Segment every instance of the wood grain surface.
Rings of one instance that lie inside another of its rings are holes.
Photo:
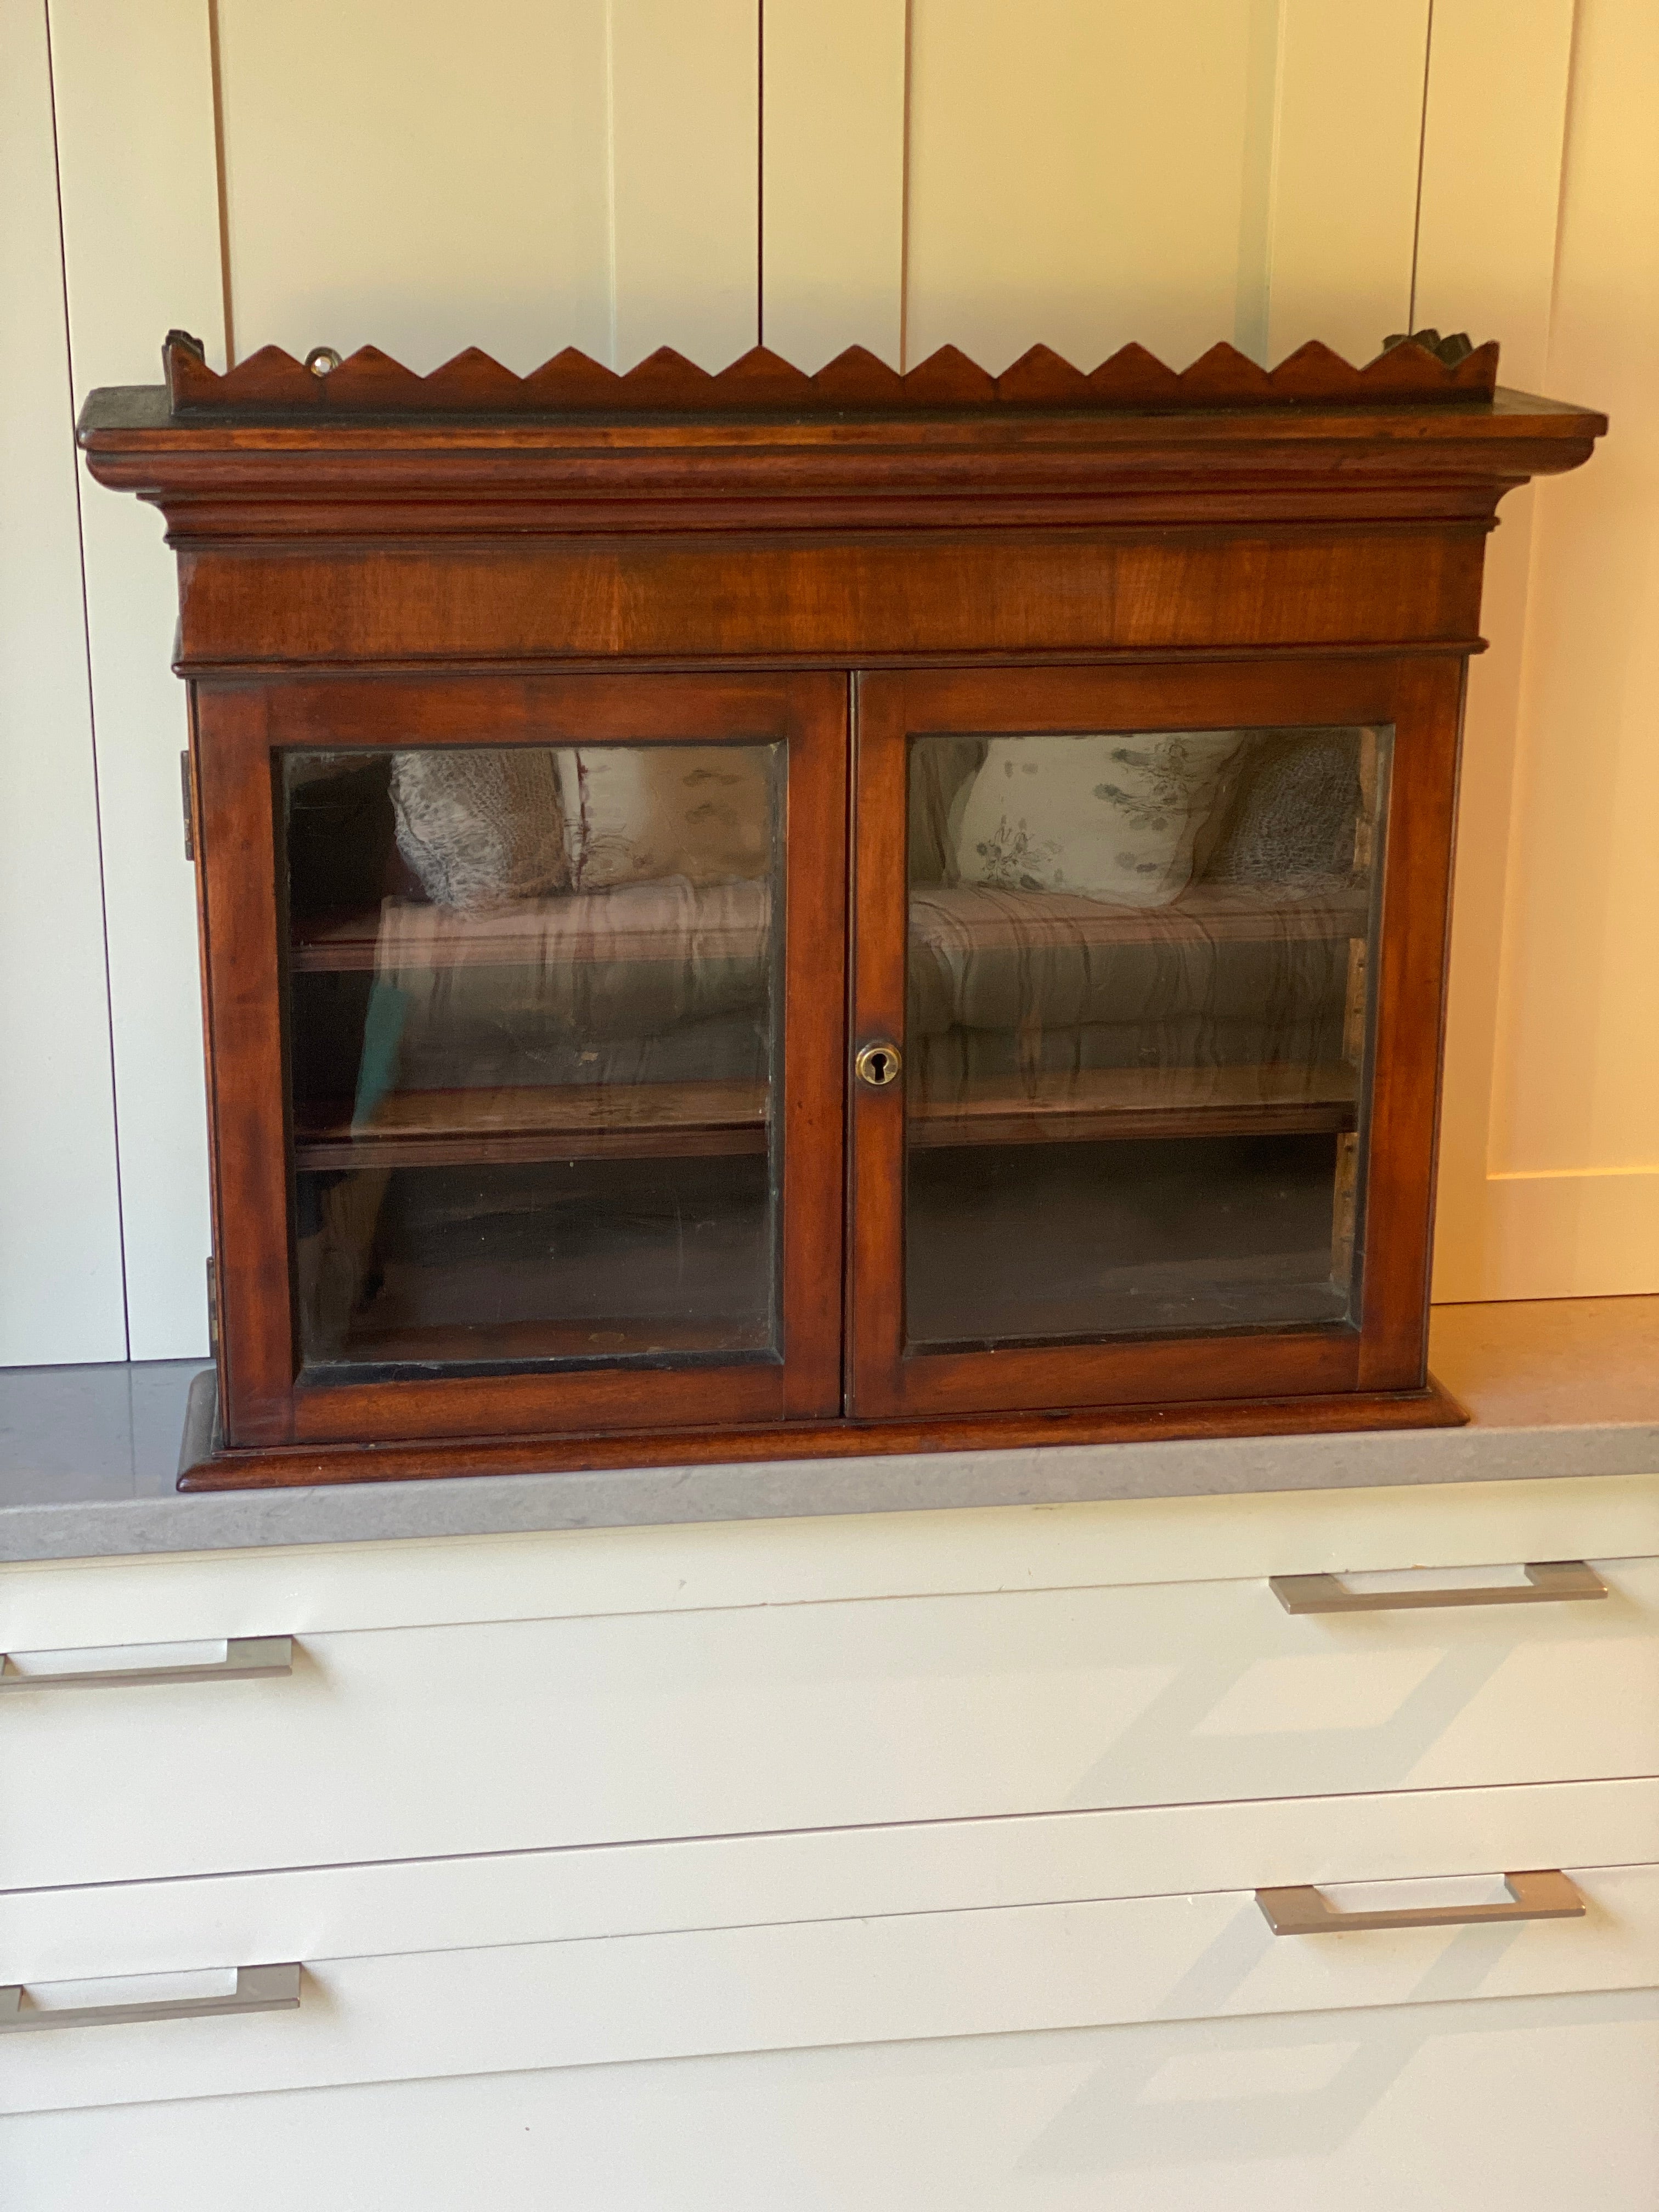
[[[221,380],[180,340],[163,386],[94,393],[79,432],[94,477],[159,505],[180,564],[179,667],[192,684],[226,1443],[189,1486],[481,1470],[1447,1421],[1460,1416],[1425,1379],[1426,1303],[1453,822],[1464,664],[1478,647],[1483,547],[1504,493],[1528,477],[1578,466],[1607,426],[1595,412],[1497,388],[1491,349],[1452,360],[1407,344],[1357,370],[1311,346],[1267,374],[1222,346],[1177,376],[1133,347],[1087,376],[1039,347],[994,379],[948,348],[902,376],[855,352],[809,377],[757,350],[716,375],[661,354],[621,378],[569,354],[522,380],[473,351],[422,380],[368,348],[324,378],[267,350]],[[584,1099],[423,1093],[354,1127],[343,1108],[287,1127],[282,967],[349,988],[375,960],[372,914],[313,915],[291,928],[278,876],[274,794],[283,752],[616,743],[778,743],[787,748],[782,1073],[771,1095]],[[851,1080],[859,1047],[904,1036],[908,933],[907,747],[921,733],[1339,727],[1392,732],[1376,922],[1339,899],[1298,913],[1238,896],[1117,925],[1117,941],[1375,936],[1340,1065],[1031,1079],[916,1100]],[[352,1169],[744,1152],[769,1144],[781,1180],[777,1354],[744,1339],[676,1368],[667,1332],[632,1360],[576,1366],[516,1371],[307,1376],[295,1354],[291,1175]],[[1182,1135],[1341,1145],[1358,1287],[1346,1318],[932,1351],[906,1343],[905,1161],[1025,1157],[1057,1133],[1078,1143]]]

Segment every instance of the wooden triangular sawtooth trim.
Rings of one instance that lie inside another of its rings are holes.
[[[276,415],[333,418],[425,413],[447,416],[568,414],[646,415],[880,413],[978,411],[1000,407],[1054,411],[1160,410],[1296,405],[1419,404],[1492,398],[1499,349],[1489,343],[1451,362],[1413,338],[1395,343],[1359,368],[1316,341],[1304,345],[1270,372],[1224,342],[1176,373],[1139,345],[1127,345],[1086,375],[1045,346],[1034,346],[996,377],[947,345],[902,375],[861,348],[852,348],[810,375],[759,346],[714,374],[665,347],[621,374],[569,348],[522,378],[474,348],[421,377],[374,347],[363,347],[327,373],[319,374],[274,345],[263,348],[222,376],[209,368],[198,340],[171,331],[163,353],[171,412],[175,419]]]

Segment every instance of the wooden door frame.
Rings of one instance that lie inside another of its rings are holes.
[[[205,1013],[216,1140],[213,1174],[222,1419],[229,1448],[554,1433],[827,1419],[840,1413],[843,1121],[844,875],[848,686],[840,673],[483,675],[436,670],[418,677],[347,676],[195,684],[193,729],[201,828]],[[285,750],[384,750],[402,744],[563,744],[617,742],[784,744],[786,752],[781,1312],[781,1357],[661,1370],[634,1365],[506,1376],[307,1384],[298,1359],[279,854],[279,755]],[[283,1142],[270,1142],[280,1110]]]
[[[904,1092],[850,1083],[847,1310],[849,1413],[860,1419],[922,1418],[1055,1407],[1279,1399],[1341,1392],[1418,1390],[1425,1383],[1429,1258],[1456,762],[1463,685],[1462,657],[1441,654],[867,674],[858,678],[855,710],[851,1054],[875,1037],[905,1038],[908,888],[908,741],[913,735],[1078,729],[1391,725],[1395,730],[1375,982],[1367,1165],[1356,1241],[1363,1256],[1359,1323],[981,1352],[908,1351],[904,1343]]]

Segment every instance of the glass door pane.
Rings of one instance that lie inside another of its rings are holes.
[[[282,775],[289,926],[287,1000],[299,1340],[306,1379],[351,1381],[633,1364],[654,1369],[778,1356],[781,1162],[775,1103],[781,1074],[781,744],[616,744],[285,752]]]
[[[1341,1322],[1357,1316],[1370,1013],[1391,730],[1352,727],[918,736],[910,739],[905,1198],[905,1345],[919,1350],[960,1350]]]

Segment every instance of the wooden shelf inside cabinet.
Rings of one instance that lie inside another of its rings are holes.
[[[393,1092],[362,1123],[354,1122],[349,1108],[325,1109],[295,1121],[295,1161],[300,1170],[384,1169],[527,1163],[600,1158],[699,1157],[764,1153],[769,1140],[769,1092],[761,1083],[689,1082],[673,1085],[551,1086]]]
[[[908,1106],[908,1142],[916,1149],[1233,1135],[1277,1135],[1348,1131],[1358,1126],[1358,1079],[1352,1066],[1131,1068],[1042,1075],[1020,1086],[999,1079],[965,1085],[948,1097],[912,1097]]]
[[[927,884],[913,887],[909,922],[912,945],[942,953],[1026,953],[1076,945],[1090,947],[1260,942],[1322,942],[1364,935],[1368,923],[1369,891],[1341,884],[1291,889],[1197,883],[1170,904],[1150,907],[1118,903],[1070,892],[1006,891],[987,886]]]
[[[374,972],[377,963],[380,911],[376,908],[367,910],[294,917],[294,933],[289,953],[289,967],[294,973]]]
[[[1048,937],[1103,946],[1193,942],[1322,941],[1364,934],[1369,894],[1343,886],[1291,890],[1198,884],[1171,905],[1147,909],[1067,894],[1000,893],[978,887],[925,885],[915,893],[911,925],[913,941],[928,949],[950,950],[956,933],[965,933],[975,951],[1018,950]],[[568,899],[503,908],[496,915],[472,916],[422,948],[422,957],[439,964],[514,964],[546,957],[538,918],[545,906],[568,907]],[[380,957],[382,911],[380,908],[296,917],[289,961],[295,973],[374,972]],[[616,957],[615,945],[596,945],[574,932],[559,947],[561,957],[577,960]],[[636,957],[666,957],[672,946],[640,937],[628,949]],[[753,927],[732,933],[730,951],[752,952],[759,941]]]
[[[729,1326],[720,1332],[703,1324],[646,1323],[623,1316],[560,1326],[540,1321],[492,1323],[487,1329],[460,1323],[424,1322],[416,1319],[353,1331],[348,1358],[309,1363],[305,1380],[313,1387],[358,1381],[366,1370],[380,1367],[423,1367],[437,1362],[470,1368],[676,1358],[763,1358],[771,1346],[764,1327]]]
[[[476,913],[400,900],[368,908],[295,916],[289,957],[293,973],[374,972],[390,961],[438,969],[514,965],[602,967],[635,963],[680,962],[687,957],[687,927],[694,927],[697,957],[763,959],[769,942],[768,890],[763,880],[743,880],[696,895],[694,918],[689,919],[671,883],[635,885],[623,891],[572,892],[514,901]]]
[[[689,1083],[673,1085],[398,1092],[382,1101],[369,1120],[354,1126],[349,1109],[321,1110],[296,1124],[295,1164],[301,1170],[388,1169],[605,1158],[707,1157],[764,1152],[769,1138],[769,1094],[763,1084]],[[912,1098],[908,1109],[910,1143],[920,1148],[1249,1134],[1286,1134],[1352,1130],[1357,1123],[1357,1075],[1352,1066],[1104,1069],[1041,1078],[1022,1085],[997,1079],[967,1086],[947,1097]]]

